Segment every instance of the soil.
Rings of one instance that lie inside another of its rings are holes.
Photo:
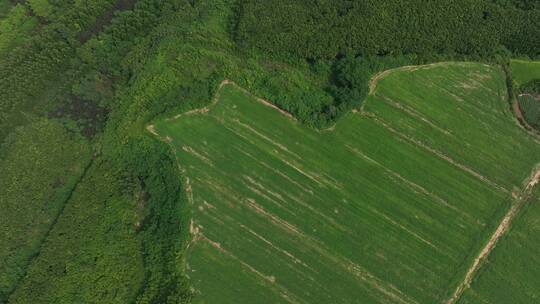
[[[92,138],[94,135],[102,130],[105,124],[107,118],[108,112],[106,108],[102,107],[93,101],[89,101],[75,95],[71,95],[66,102],[62,103],[58,108],[49,113],[49,117],[54,118],[67,118],[76,122],[81,131],[81,134],[88,138]]]
[[[512,103],[512,109],[517,120],[520,126],[524,128],[527,132],[533,136],[536,140],[538,143],[540,132],[540,130],[537,129],[531,126],[525,119],[518,100],[514,99]],[[517,97],[524,95],[525,94],[522,94]],[[540,103],[540,99],[538,99],[539,101]]]

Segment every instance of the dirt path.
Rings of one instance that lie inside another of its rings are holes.
[[[438,62],[434,63],[422,65],[418,65],[404,66],[396,68],[385,70],[374,75],[369,82],[369,95],[375,94],[375,90],[379,81],[380,80],[395,72],[402,71],[412,71],[439,66],[446,66],[450,64],[456,65],[460,63],[456,62]]]
[[[452,304],[457,302],[465,290],[469,288],[472,281],[482,264],[486,259],[495,247],[497,242],[508,230],[512,222],[515,217],[526,203],[528,198],[529,198],[533,188],[537,185],[540,179],[540,164],[537,164],[531,174],[526,180],[522,189],[516,196],[510,208],[501,221],[499,225],[489,239],[486,245],[482,249],[469,268],[462,282],[458,285],[451,298],[444,303],[448,304]]]
[[[513,99],[512,104],[512,108],[515,118],[517,121],[518,126],[522,128],[529,134],[530,134],[535,141],[540,144],[540,132],[534,128],[530,125],[528,123],[524,117],[523,113],[519,104],[519,100],[516,98],[518,98],[525,95],[531,95],[529,94],[520,94],[515,98]]]
[[[519,103],[517,100],[513,102],[513,109],[515,114],[518,119],[519,120],[525,123],[526,123],[520,107],[519,104]]]

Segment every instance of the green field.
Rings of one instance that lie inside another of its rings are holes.
[[[540,299],[540,270],[537,266],[540,262],[538,251],[540,247],[540,191],[536,186],[536,192],[532,195],[522,213],[515,221],[514,225],[506,237],[502,239],[480,272],[478,278],[474,281],[470,289],[465,292],[460,303],[464,304],[483,303],[503,304],[507,303],[522,304],[537,303]]]
[[[210,107],[157,122],[154,131],[175,147],[179,163],[185,175],[185,187],[192,206],[192,241],[188,247],[187,269],[200,303],[354,303],[361,299],[363,303],[434,303],[448,298],[463,277],[466,270],[512,200],[511,192],[517,190],[540,158],[540,146],[514,124],[505,99],[504,77],[499,69],[482,64],[462,63],[396,70],[382,78],[361,111],[348,114],[331,130],[318,131],[305,127],[232,84],[223,85]]]
[[[518,87],[532,80],[536,79],[540,79],[540,61],[513,60],[511,60],[512,77],[514,81]]]
[[[536,266],[540,261],[537,253],[540,246],[540,188],[536,187],[534,191],[525,197],[524,206],[514,221],[507,235],[501,239],[497,246],[480,270],[477,277],[472,283],[470,289],[466,290],[459,303],[491,303],[496,304],[501,303],[535,303],[540,301],[540,270]],[[517,97],[518,102],[525,119],[532,127],[540,128],[540,101],[522,86]],[[535,79],[540,79],[540,62],[531,62],[519,61],[516,66],[516,61],[512,61],[512,75],[518,82],[525,83]]]

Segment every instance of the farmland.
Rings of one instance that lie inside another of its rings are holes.
[[[476,279],[472,283],[470,289],[465,291],[459,303],[529,303],[538,301],[540,293],[539,269],[530,266],[538,263],[537,251],[540,245],[540,241],[538,237],[540,216],[540,187],[533,188],[540,178],[540,171],[531,177],[529,184],[523,185],[525,189],[520,198],[514,202],[515,206],[520,206],[521,211],[517,215],[507,235],[501,241],[490,257],[482,266]],[[518,88],[517,100],[526,121],[533,127],[538,127],[537,122],[540,118],[540,103],[535,95],[535,87],[526,84],[540,79],[540,62],[512,61],[512,74],[516,83],[522,83]]]
[[[466,291],[459,303],[502,303],[524,304],[537,302],[540,297],[540,273],[538,267],[533,266],[539,263],[538,249],[540,245],[540,224],[540,192],[536,186],[536,191],[529,194],[522,212],[516,219],[514,225],[506,237],[502,239],[490,258],[480,271],[478,277],[473,283],[470,289]]]
[[[317,130],[305,127],[290,116],[233,84],[224,82],[210,106],[158,121],[149,129],[174,148],[184,179],[184,186],[191,210],[191,241],[187,246],[186,268],[195,290],[195,302],[206,303],[354,303],[360,299],[365,303],[435,303],[448,299],[462,281],[472,261],[496,228],[533,168],[540,159],[540,146],[514,123],[508,106],[503,74],[498,68],[482,64],[464,63],[443,63],[435,65],[396,69],[378,76],[361,110],[347,114],[328,130]]]
[[[512,74],[514,80],[517,85],[520,86],[532,80],[536,79],[540,79],[540,61],[513,60],[511,60],[511,64]]]

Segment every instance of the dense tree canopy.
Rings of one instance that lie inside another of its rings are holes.
[[[407,54],[414,53],[423,55],[442,54],[487,55],[496,47],[501,45],[516,53],[538,56],[540,49],[540,11],[534,1],[516,1],[505,4],[482,0],[423,1],[419,0],[361,1],[337,0],[301,0],[297,1],[277,0],[262,1],[252,0],[242,0],[239,9],[239,13],[235,33],[237,42],[243,47],[256,48],[275,55],[284,56],[292,54],[304,58],[320,59],[325,58],[330,59],[348,52],[363,55]]]

